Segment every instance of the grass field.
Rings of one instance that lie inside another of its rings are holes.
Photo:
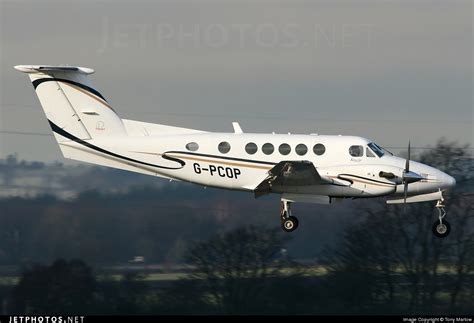
[[[186,271],[180,272],[164,272],[161,270],[150,270],[145,267],[141,268],[137,268],[133,271],[125,269],[121,267],[108,267],[109,270],[103,271],[96,276],[98,281],[119,281],[128,273],[133,272],[143,276],[142,280],[148,282],[170,282],[185,278],[190,274]],[[326,275],[328,272],[327,267],[320,265],[304,267],[303,276],[310,277],[320,277]],[[16,275],[8,274],[0,276],[0,286],[11,286],[16,284],[19,282],[20,276]],[[438,274],[447,275],[451,275],[455,274],[455,268],[451,266],[441,266],[438,270]],[[295,273],[295,269],[287,267],[280,270],[281,274],[288,275]],[[395,270],[396,273],[401,274],[405,271],[401,266]]]

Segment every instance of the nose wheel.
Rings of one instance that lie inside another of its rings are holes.
[[[446,212],[444,204],[443,205],[444,200],[438,200],[436,205],[435,207],[438,211],[438,220],[433,223],[432,230],[434,235],[439,238],[444,238],[448,236],[451,230],[449,222],[445,220],[444,219],[447,213]]]
[[[286,200],[282,200],[281,203],[281,211],[280,215],[281,219],[281,226],[283,231],[287,232],[291,232],[295,230],[298,226],[299,223],[297,218],[296,217],[291,215],[291,202],[290,202]]]

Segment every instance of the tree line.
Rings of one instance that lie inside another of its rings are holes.
[[[463,147],[441,140],[435,149],[422,154],[418,159],[455,176],[458,184],[447,196],[448,219],[452,227],[451,235],[444,239],[434,238],[430,226],[437,216],[431,202],[391,207],[376,201],[352,204],[351,208],[334,209],[331,220],[316,215],[292,235],[285,234],[275,225],[268,224],[272,216],[261,211],[276,202],[270,198],[252,203],[245,194],[229,194],[188,188],[156,192],[148,189],[132,191],[124,195],[102,195],[95,192],[86,192],[73,201],[59,201],[51,197],[32,199],[10,199],[1,201],[0,228],[0,263],[5,264],[20,264],[24,267],[19,283],[12,288],[3,287],[0,292],[4,300],[4,313],[160,314],[456,314],[472,314],[474,301],[474,195],[472,191],[472,160]],[[127,273],[117,280],[99,275],[96,269],[100,264],[126,261],[139,252],[151,261],[189,264],[191,269],[188,275],[165,286],[158,286],[141,274]],[[337,212],[351,217],[342,226],[337,217]],[[316,264],[309,265],[301,259],[316,259]],[[202,201],[215,207],[211,209],[204,208]],[[163,210],[163,201],[173,206]],[[302,212],[312,212],[313,208],[301,208]],[[59,256],[73,260],[53,260]],[[312,230],[323,223],[321,231]]]
[[[194,269],[185,277],[173,282],[168,286],[158,287],[147,281],[146,276],[129,272],[118,279],[99,277],[81,260],[58,260],[49,266],[35,266],[24,271],[18,284],[9,291],[4,291],[6,314],[133,314],[137,315],[202,314],[429,314],[437,315],[472,314],[472,303],[474,299],[474,248],[472,244],[473,233],[445,244],[439,240],[426,245],[423,239],[416,239],[413,246],[403,245],[395,247],[398,242],[409,244],[405,237],[389,242],[395,232],[386,231],[390,225],[380,228],[382,224],[369,217],[357,227],[348,229],[340,242],[340,247],[329,251],[318,271],[324,269],[324,274],[314,274],[314,266],[306,266],[287,258],[281,252],[290,237],[277,230],[253,226],[241,227],[196,243],[186,251],[186,261]],[[379,234],[371,230],[375,225],[379,226]],[[455,222],[463,219],[456,217]]]

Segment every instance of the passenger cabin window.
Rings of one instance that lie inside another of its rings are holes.
[[[197,151],[199,149],[199,145],[195,142],[191,142],[186,145],[186,149],[190,151]]]
[[[280,154],[284,155],[288,155],[291,151],[291,147],[288,144],[284,143],[279,146],[279,150]]]
[[[364,151],[363,146],[358,145],[354,145],[349,148],[349,152],[352,157],[362,157]]]
[[[319,155],[323,155],[325,152],[325,146],[322,144],[319,143],[313,146],[313,150],[314,154],[315,154],[319,156]]]
[[[264,154],[269,155],[273,153],[274,151],[274,146],[270,143],[266,143],[262,146],[262,150]]]
[[[248,143],[245,147],[246,152],[251,155],[255,154],[257,152],[258,148],[256,144],[254,143]]]
[[[219,152],[222,152],[220,153],[225,154],[229,152],[231,148],[230,144],[227,142],[221,142],[220,144],[219,142],[218,148]]]
[[[367,147],[366,150],[366,156],[369,157],[375,157],[374,153]]]
[[[301,156],[305,155],[307,153],[307,149],[308,150],[306,145],[302,144],[298,144],[295,148],[296,153]]]

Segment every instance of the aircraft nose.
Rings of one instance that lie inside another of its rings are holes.
[[[454,187],[456,184],[456,179],[449,175],[444,173],[443,180],[443,184],[447,187]]]
[[[441,184],[442,188],[450,188],[456,185],[456,180],[451,176],[443,172],[438,170],[436,176],[439,180],[440,184]]]
[[[413,162],[413,171],[420,174],[426,178],[427,182],[422,184],[426,190],[431,190],[446,189],[454,187],[456,185],[456,181],[453,177],[442,171],[431,166]]]

